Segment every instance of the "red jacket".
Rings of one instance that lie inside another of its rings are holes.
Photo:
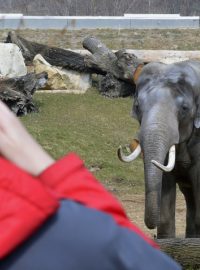
[[[153,246],[156,247],[158,246],[150,239],[128,219],[122,207],[115,197],[110,194],[94,177],[84,166],[83,162],[74,154],[70,154],[58,161],[48,168],[37,178],[30,175],[7,160],[0,158],[0,233],[0,259],[7,255],[21,243],[27,239],[35,230],[43,224],[48,217],[55,213],[59,205],[59,199],[65,198],[79,202],[84,205],[110,214],[119,225],[126,227],[140,235],[144,239]]]

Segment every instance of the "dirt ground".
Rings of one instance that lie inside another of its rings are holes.
[[[144,223],[144,194],[134,194],[130,195],[123,194],[119,194],[118,198],[119,198],[127,212],[128,215],[132,222],[138,226],[140,228],[148,235],[153,239],[156,234],[156,229],[154,230],[149,230]],[[184,199],[182,193],[181,194],[179,190],[177,193],[176,212],[176,236],[179,237],[184,237],[185,231],[185,204]]]

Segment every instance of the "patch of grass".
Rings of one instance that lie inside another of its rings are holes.
[[[93,88],[84,95],[66,94],[53,94],[35,93],[34,98],[36,103],[39,108],[39,113],[29,114],[21,119],[27,128],[31,133],[52,156],[57,159],[69,152],[76,152],[84,161],[87,167],[94,169],[94,173],[98,179],[104,183],[107,187],[114,191],[127,192],[132,192],[137,193],[143,191],[143,167],[141,158],[137,160],[133,163],[129,164],[125,164],[119,161],[116,152],[119,145],[127,143],[133,138],[138,126],[135,120],[131,116],[132,98],[126,98],[110,99],[100,96]]]
[[[130,49],[143,49],[166,50],[200,50],[199,36],[200,38],[200,29],[92,29],[70,30],[66,29],[62,30],[48,30],[44,32],[43,30],[19,29],[17,33],[29,40],[35,41],[51,46],[55,46],[63,48],[79,49],[83,49],[82,44],[83,39],[87,36],[91,35],[95,36],[101,40],[106,46],[111,49],[116,50],[123,48]],[[0,30],[0,39],[3,41],[5,38],[5,30]]]

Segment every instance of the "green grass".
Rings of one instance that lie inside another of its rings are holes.
[[[110,99],[100,96],[93,88],[83,95],[67,94],[52,94],[36,93],[33,98],[39,109],[39,113],[29,114],[21,119],[29,131],[52,156],[57,159],[61,157],[67,153],[72,151],[77,153],[84,161],[88,168],[95,167],[101,168],[94,173],[98,179],[104,183],[109,188],[114,191],[127,192],[133,192],[137,193],[143,191],[143,167],[141,158],[137,160],[133,163],[129,164],[125,164],[119,161],[116,152],[119,145],[127,143],[133,138],[138,126],[136,122],[131,116],[132,98],[124,98]]]
[[[50,46],[54,46],[64,48],[79,49],[83,49],[82,42],[85,37],[90,35],[95,36],[99,39],[109,48],[114,50],[118,50],[123,48],[130,49],[134,49],[173,50],[199,50],[200,48],[199,37],[200,39],[200,29],[92,29],[70,30],[66,29],[60,30],[48,30],[44,32],[43,30],[20,29],[16,32],[23,37],[29,40],[39,42]],[[8,30],[0,30],[0,40],[4,41]]]

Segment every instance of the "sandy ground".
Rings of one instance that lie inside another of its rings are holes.
[[[144,218],[144,195],[140,194],[135,194],[131,195],[120,195],[118,196],[123,205],[126,210],[128,215],[132,222],[142,229],[144,232],[152,238],[154,238],[154,235],[156,235],[156,230],[149,230],[144,223],[143,216]],[[185,231],[185,202],[182,194],[178,191],[177,193],[176,214],[176,236],[179,237],[184,237]]]

